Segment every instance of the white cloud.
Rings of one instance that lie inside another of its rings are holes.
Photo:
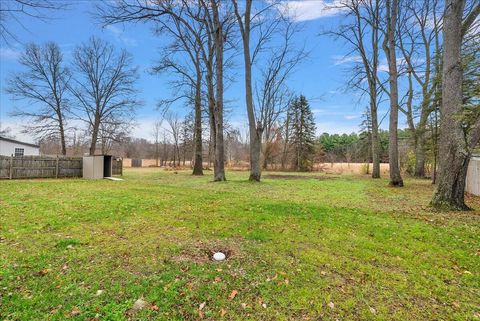
[[[0,59],[5,60],[17,60],[19,57],[21,53],[19,50],[3,47],[1,47],[0,50]]]
[[[280,2],[284,10],[285,14],[297,22],[314,20],[320,18],[325,17],[329,17],[334,16],[342,12],[341,4],[342,0],[335,0],[331,1],[323,0],[287,0]]]
[[[335,65],[339,65],[351,63],[362,62],[362,58],[360,56],[354,55],[344,56],[334,55],[332,58],[334,62],[332,63]]]
[[[359,115],[346,115],[343,117],[347,120],[351,120],[356,119],[360,117]]]
[[[122,43],[127,46],[137,46],[137,42],[136,39],[126,36],[124,31],[121,29],[117,27],[112,25],[109,25],[105,27],[105,29],[112,33],[115,38],[117,41]]]

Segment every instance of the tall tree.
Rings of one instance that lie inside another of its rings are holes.
[[[281,119],[285,115],[293,95],[292,91],[288,88],[287,83],[288,78],[295,70],[295,69],[308,54],[303,47],[296,47],[293,42],[296,35],[299,30],[294,22],[286,21],[283,28],[279,28],[278,33],[281,34],[280,45],[271,47],[271,54],[266,56],[267,62],[261,70],[261,75],[257,78],[255,90],[259,116],[261,120],[263,129],[263,157],[264,155],[263,168],[265,169],[269,160],[271,160],[273,151],[279,142],[279,138],[282,130]]]
[[[98,7],[98,15],[105,24],[109,24],[140,21],[157,23],[162,19],[169,16],[178,21],[186,28],[192,37],[203,37],[200,41],[196,38],[197,45],[201,43],[200,50],[200,56],[205,68],[205,81],[207,89],[208,112],[210,123],[210,134],[213,138],[213,147],[215,155],[214,170],[214,181],[225,181],[224,159],[223,124],[223,95],[224,45],[231,29],[231,19],[228,8],[224,8],[226,3],[219,0],[179,0],[150,1],[136,0],[132,1],[124,0],[119,0],[114,3],[103,4]],[[199,145],[201,130],[196,129],[199,133],[196,136]],[[201,125],[200,117],[196,117],[197,126]],[[194,25],[200,25],[201,28],[196,29]],[[193,30],[203,30],[200,34]],[[201,155],[199,147],[197,155]],[[197,161],[199,167],[201,162]]]
[[[156,120],[153,125],[152,135],[154,140],[154,145],[155,165],[157,168],[160,164],[159,165],[160,151],[160,136],[162,128],[162,121]]]
[[[63,60],[63,55],[59,47],[56,43],[50,42],[41,46],[34,44],[27,45],[25,52],[20,57],[19,62],[27,71],[14,74],[9,81],[6,91],[16,100],[24,100],[28,102],[28,106],[23,106],[12,114],[15,116],[25,118],[29,120],[27,125],[25,125],[25,130],[40,139],[51,138],[57,138],[60,142],[62,155],[66,155],[66,117],[69,110],[68,94],[67,89],[71,76],[70,72],[65,66]]]
[[[112,45],[93,36],[89,41],[77,47],[74,52],[74,65],[76,69],[76,74],[71,90],[79,105],[79,117],[87,123],[91,134],[90,155],[94,155],[99,137],[99,129],[102,124],[122,123],[123,124],[131,122],[134,110],[140,103],[136,97],[135,83],[138,77],[137,68],[132,67],[132,58],[124,49],[117,53]]]
[[[382,85],[379,75],[379,49],[381,45],[382,36],[381,27],[381,12],[382,1],[370,0],[352,0],[342,2],[340,5],[347,18],[347,22],[341,25],[339,29],[334,31],[328,32],[343,40],[352,48],[351,54],[357,54],[360,58],[358,63],[354,62],[353,73],[348,83],[350,87],[358,90],[367,96],[369,100],[369,114],[371,126],[370,145],[371,150],[373,167],[372,172],[372,178],[380,178],[380,141],[379,130],[378,107],[380,100],[380,96]]]
[[[397,28],[398,0],[386,0],[385,5],[385,13],[386,30],[383,44],[383,48],[387,57],[388,64],[390,91],[389,89],[390,107],[389,132],[389,164],[390,180],[389,184],[392,186],[403,186],[403,180],[401,176],[398,152],[398,112],[399,108],[398,97],[398,76],[396,52]]]
[[[313,159],[315,154],[315,150],[314,146],[315,142],[315,132],[316,128],[314,118],[307,99],[302,95],[293,100],[289,110],[292,130],[291,139],[292,148],[294,152],[294,166],[297,171],[308,171],[312,169],[313,165]]]
[[[399,106],[400,111],[406,115],[408,127],[412,131],[415,154],[415,165],[414,176],[420,178],[425,177],[426,148],[429,115],[435,110],[435,94],[441,79],[441,50],[439,36],[441,29],[441,20],[440,5],[438,0],[428,0],[424,1],[401,1],[401,12],[398,25],[398,46],[405,62],[409,85],[404,106]],[[418,86],[421,98],[417,109],[413,106]]]
[[[480,3],[475,3],[465,18],[463,16],[466,0],[447,0],[445,6],[443,35],[444,49],[442,87],[442,102],[440,110],[441,117],[440,122],[439,153],[439,165],[436,189],[432,201],[434,207],[442,209],[467,210],[468,208],[464,200],[464,193],[467,170],[472,151],[480,142],[480,117],[472,119],[466,119],[462,116],[465,110],[464,106],[462,52],[462,44],[465,36],[480,13]]]

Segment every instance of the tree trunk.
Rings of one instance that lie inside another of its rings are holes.
[[[415,149],[415,166],[414,177],[419,178],[425,178],[425,161],[426,157],[425,142],[425,134],[423,131],[419,133],[419,137],[416,138]]]
[[[467,168],[471,154],[463,129],[462,122],[458,120],[458,115],[462,108],[462,90],[463,74],[461,56],[462,34],[462,18],[465,1],[459,0],[447,0],[445,9],[443,33],[444,43],[444,51],[443,74],[439,146],[439,164],[437,182],[437,187],[432,200],[432,205],[438,209],[463,210],[468,209],[464,201],[464,191]]]
[[[202,129],[202,122],[201,115],[202,117],[201,104],[201,76],[197,71],[197,80],[195,98],[195,114],[194,137],[195,135],[194,142],[195,146],[194,147],[194,158],[193,175],[197,175],[199,176],[203,175],[203,162]]]
[[[371,102],[371,127],[372,131],[371,136],[372,163],[372,178],[380,178],[380,149],[378,129],[378,121],[376,104]]]
[[[95,118],[94,125],[92,129],[92,138],[89,152],[91,156],[95,154],[96,150],[96,145],[98,137],[99,126],[100,126],[99,116],[96,116]]]
[[[260,138],[262,134],[263,130],[261,123],[257,123],[258,127],[256,129],[253,133],[255,137],[254,139],[250,138],[250,162],[251,168],[249,180],[252,181],[260,181],[261,177],[261,140]]]
[[[398,77],[395,46],[395,35],[398,5],[397,0],[386,0],[387,22],[387,39],[388,44],[384,42],[384,47],[386,51],[389,68],[390,98],[389,138],[389,159],[390,179],[389,186],[403,186],[403,181],[400,172],[398,150],[398,137],[397,133],[398,125]]]
[[[251,12],[252,0],[246,0],[245,5],[245,13],[242,18],[239,12],[237,2],[238,1],[234,0],[235,12],[240,29],[243,44],[245,81],[245,94],[247,113],[249,126],[250,146],[250,181],[260,181],[261,177],[261,139],[263,131],[263,126],[255,121],[255,113],[253,103],[252,76],[252,63],[250,53],[250,32]]]
[[[66,156],[66,147],[65,136],[63,120],[62,119],[60,114],[59,117],[59,124],[61,145],[61,149],[62,155]]]
[[[215,33],[215,46],[216,68],[216,90],[215,119],[215,129],[216,131],[214,171],[214,181],[226,181],[224,166],[224,155],[223,110],[223,52],[224,48],[223,39],[224,34],[223,33],[222,24],[219,16],[217,0],[212,1],[213,18]]]

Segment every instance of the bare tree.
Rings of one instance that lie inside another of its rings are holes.
[[[399,106],[399,110],[407,116],[407,123],[413,135],[415,155],[415,167],[414,176],[420,178],[425,177],[426,146],[425,145],[429,115],[435,110],[435,93],[441,80],[441,51],[439,37],[441,29],[441,20],[440,5],[438,0],[428,0],[420,2],[412,1],[402,1],[397,34],[398,44],[404,59],[408,76],[409,88],[405,97],[407,102]],[[413,80],[419,88],[421,99],[418,108],[414,108],[415,85],[414,87]]]
[[[250,175],[249,180],[254,181],[260,181],[261,177],[261,155],[262,139],[264,128],[261,115],[256,117],[253,94],[252,67],[257,57],[278,30],[281,25],[283,18],[278,11],[274,10],[276,6],[276,2],[268,3],[257,8],[252,7],[253,0],[246,0],[244,4],[244,10],[241,14],[237,0],[232,0],[234,10],[243,44],[244,69],[245,79],[245,96],[247,113],[249,126],[250,148]],[[252,35],[255,40],[251,43]],[[283,67],[288,69],[288,65]],[[252,8],[255,12],[252,13]]]
[[[176,97],[169,101],[171,102],[184,98],[193,105],[195,113],[195,118],[193,131],[195,139],[195,149],[193,163],[193,175],[203,175],[202,114],[202,81],[204,73],[203,66],[202,54],[205,49],[205,26],[197,22],[195,18],[201,16],[202,12],[200,8],[192,8],[191,4],[185,1],[181,6],[174,7],[172,4],[166,1],[159,4],[167,14],[164,19],[156,20],[157,24],[159,25],[158,32],[165,32],[173,38],[173,42],[164,49],[160,64],[153,69],[158,72],[165,70],[171,71],[180,78],[173,85]],[[178,59],[178,55],[182,57],[187,59]]]
[[[303,47],[294,49],[293,39],[298,31],[294,23],[287,20],[282,31],[281,45],[273,47],[271,51],[271,55],[267,57],[268,62],[262,70],[261,75],[256,83],[256,94],[258,110],[264,131],[263,132],[264,149],[263,152],[264,157],[263,168],[266,168],[268,160],[272,158],[272,153],[275,145],[272,141],[276,141],[282,130],[280,124],[282,115],[285,115],[293,97],[293,92],[288,88],[286,83],[288,78],[302,60],[306,58],[307,54]]]
[[[353,88],[368,96],[369,102],[369,113],[371,128],[371,151],[373,167],[372,172],[372,178],[380,178],[380,150],[379,127],[378,106],[380,102],[381,89],[383,85],[379,75],[379,51],[382,37],[380,21],[380,17],[381,1],[371,0],[351,0],[342,2],[341,7],[347,18],[347,22],[342,24],[338,29],[329,31],[329,33],[341,39],[351,47],[351,51],[348,55],[358,55],[360,59],[358,62],[354,59],[350,59],[353,64],[353,68],[349,71],[352,75],[348,83],[349,88]]]
[[[186,0],[176,1],[169,0],[161,1],[157,0],[151,1],[136,0],[132,1],[120,0],[112,4],[99,5],[98,10],[100,19],[106,24],[129,22],[148,21],[158,22],[159,20],[168,16],[182,24],[182,28],[186,28],[197,44],[203,44],[199,47],[201,58],[205,67],[205,80],[207,87],[208,107],[210,123],[210,134],[213,139],[213,148],[215,152],[214,173],[214,181],[225,181],[224,161],[223,122],[223,96],[224,44],[231,29],[231,23],[230,10],[219,0],[202,0],[190,1]],[[198,35],[194,25],[200,25],[203,31],[201,34],[204,39],[195,39]],[[200,117],[196,118],[197,127],[201,124]],[[195,136],[199,139],[198,144],[200,140],[200,132]],[[202,154],[197,147],[198,155]],[[197,165],[200,166],[200,161],[196,161]]]
[[[76,48],[74,52],[74,63],[77,73],[72,86],[70,88],[79,105],[79,117],[87,123],[91,134],[90,155],[95,155],[97,141],[99,137],[99,129],[102,124],[117,123],[131,123],[134,110],[140,103],[136,98],[135,83],[138,77],[137,68],[131,68],[132,60],[130,55],[124,50],[117,53],[112,45],[99,39],[92,37],[89,41]]]
[[[390,88],[389,92],[390,104],[389,135],[389,164],[390,180],[389,184],[392,186],[403,186],[403,180],[401,176],[398,152],[398,136],[397,132],[398,128],[398,112],[399,108],[398,97],[398,76],[396,52],[397,33],[396,31],[398,26],[397,22],[398,12],[398,0],[386,0],[385,5],[386,16],[385,14],[386,29],[383,44],[383,48],[387,57],[389,72],[389,80]]]
[[[166,117],[167,122],[170,128],[170,130],[169,131],[173,139],[173,165],[176,166],[180,166],[180,155],[179,144],[180,140],[181,128],[182,124],[178,114],[174,113],[169,113]]]
[[[58,45],[52,42],[41,46],[34,44],[27,45],[25,52],[21,56],[19,62],[26,68],[26,72],[21,72],[13,75],[8,84],[6,91],[12,96],[14,100],[25,100],[28,104],[13,112],[14,116],[20,117],[28,120],[25,131],[31,133],[39,139],[50,138],[57,138],[60,142],[62,155],[66,155],[66,115],[69,110],[69,106],[67,96],[67,89],[71,76],[69,70],[64,66],[62,53]]]
[[[13,27],[15,24],[20,26],[21,28],[26,29],[21,20],[24,18],[29,19],[36,19],[41,21],[45,21],[51,18],[51,14],[53,11],[62,10],[67,8],[67,2],[60,0],[8,0],[0,2],[0,39],[8,45],[9,45],[13,42],[20,42],[17,36],[14,32]]]
[[[154,139],[155,151],[155,156],[156,164],[157,168],[159,166],[160,150],[160,135],[162,127],[162,121],[155,121],[153,128],[152,135]]]
[[[236,0],[232,0],[234,7],[243,43],[243,47],[245,80],[245,94],[249,126],[250,144],[250,175],[249,180],[254,181],[260,181],[261,175],[261,167],[260,163],[261,149],[261,140],[263,129],[261,122],[256,122],[253,101],[252,76],[252,69],[253,59],[250,53],[250,36],[252,17],[251,13],[252,5],[252,0],[246,0],[245,5],[245,10],[243,15],[240,14]]]
[[[462,45],[464,38],[477,18],[480,14],[480,3],[475,2],[467,15],[463,19],[466,0],[447,0],[445,5],[443,34],[444,44],[442,92],[442,102],[440,110],[441,117],[440,122],[439,153],[439,165],[437,181],[437,187],[432,200],[432,206],[442,209],[464,210],[468,209],[464,199],[465,180],[468,166],[472,151],[480,142],[480,117],[467,120],[461,116],[464,110],[463,98],[463,88]]]

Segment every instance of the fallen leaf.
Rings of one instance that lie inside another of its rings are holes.
[[[266,303],[263,303],[262,306],[263,308],[267,308],[267,307]]]
[[[52,270],[50,269],[42,269],[41,271],[37,272],[37,276],[43,276],[47,274]]]
[[[202,302],[199,306],[199,310],[201,310],[205,307],[206,303],[207,302]]]
[[[222,308],[220,312],[220,316],[222,317],[226,314],[226,310]]]
[[[96,296],[99,296],[103,294],[104,292],[104,290],[97,290],[96,292]]]
[[[333,302],[329,302],[328,305],[329,308],[334,309],[335,307],[334,303]]]
[[[71,311],[70,314],[71,316],[75,316],[80,314],[81,312],[79,308],[78,307],[74,307]]]
[[[150,309],[154,311],[158,311],[159,309],[159,308],[156,304],[152,304],[154,305],[151,305]]]
[[[133,311],[137,311],[142,309],[146,307],[147,306],[147,302],[142,299],[144,298],[140,298],[136,300],[133,305],[132,308]]]
[[[242,303],[241,305],[243,309],[246,309],[247,308],[247,304],[246,303]]]
[[[370,307],[369,309],[371,313],[376,314],[376,310],[374,308]]]
[[[219,277],[215,277],[214,281],[215,279],[215,282],[219,283],[217,282],[221,282],[221,278]]]
[[[287,286],[289,284],[289,280],[288,279],[284,279],[286,280],[284,281]]]
[[[453,300],[452,305],[458,308],[459,306],[460,308],[460,303],[458,301],[454,301]]]
[[[236,296],[238,293],[238,291],[237,290],[233,290],[230,294],[228,298],[229,300],[233,300]]]

